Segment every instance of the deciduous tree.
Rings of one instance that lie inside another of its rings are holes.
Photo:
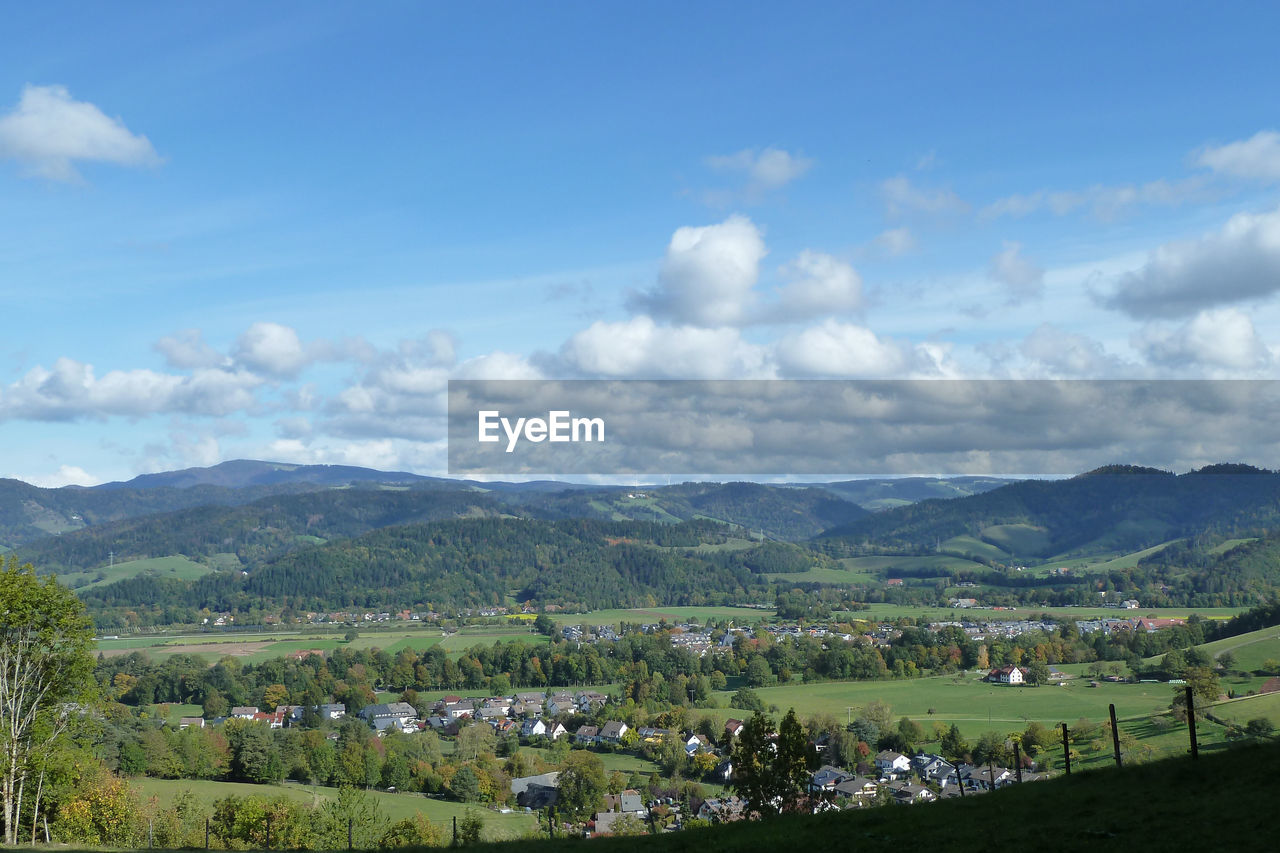
[[[6,844],[16,845],[24,795],[34,797],[33,819],[39,813],[46,762],[53,747],[64,734],[92,686],[92,627],[79,600],[51,577],[39,581],[31,564],[21,565],[11,556],[0,570],[0,798]]]

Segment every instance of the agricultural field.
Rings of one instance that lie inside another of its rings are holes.
[[[844,558],[838,561],[851,571],[862,572],[874,577],[892,569],[914,569],[927,568],[945,570],[959,570],[982,571],[988,568],[984,564],[953,555],[938,554],[917,556],[891,556],[887,555]]]
[[[1280,661],[1280,627],[1272,627],[1208,643],[1198,647],[1216,658],[1224,652],[1229,651],[1234,658],[1232,669],[1252,672],[1264,669],[1264,664],[1269,661]]]
[[[153,573],[160,577],[184,580],[192,580],[215,570],[211,566],[193,561],[183,555],[170,556],[127,561],[86,571],[59,573],[57,577],[59,582],[73,589],[87,589],[134,577],[146,573]]]
[[[484,821],[483,837],[487,840],[499,840],[519,837],[537,829],[537,817],[517,810],[504,814],[479,806],[429,798],[421,794],[368,791],[370,796],[390,823],[421,813],[430,821],[443,825],[451,823],[453,817],[464,817],[468,811],[478,813]],[[281,794],[312,805],[337,797],[337,788],[287,783],[280,785],[268,785],[200,780],[165,780],[142,778],[129,782],[147,799],[154,798],[160,808],[166,807],[180,790],[189,790],[203,803],[209,804],[231,795],[273,797]]]
[[[1141,608],[1137,610],[1124,610],[1112,607],[1045,607],[1006,609],[965,609],[872,603],[867,610],[840,611],[840,618],[884,620],[900,618],[912,618],[919,622],[948,621],[962,618],[979,621],[1003,621],[1025,619],[1044,614],[1067,620],[1087,620],[1105,618],[1133,618],[1137,617],[1164,618],[1185,618],[1194,613],[1208,619],[1227,619],[1244,611],[1248,608],[1217,607],[1195,608]]]
[[[665,618],[668,622],[681,622],[693,618],[702,623],[714,620],[733,620],[737,625],[750,624],[772,620],[776,614],[773,608],[761,609],[741,607],[689,606],[673,606],[638,609],[615,609],[592,611],[584,613],[563,613],[551,614],[558,625],[575,625],[582,624],[601,625],[606,624],[617,625],[622,622],[639,623],[655,623]]]
[[[532,644],[549,642],[547,637],[530,633],[529,627],[509,626],[468,626],[446,637],[439,628],[423,626],[389,630],[362,630],[357,638],[347,644],[339,631],[285,631],[270,633],[207,633],[183,635],[152,635],[97,640],[98,650],[109,656],[143,650],[153,659],[160,661],[176,654],[191,654],[213,663],[224,656],[238,657],[254,664],[294,652],[313,649],[328,651],[341,647],[357,649],[381,649],[393,654],[403,649],[411,649],[420,652],[440,644],[452,655],[458,656],[469,647],[516,640]]]
[[[1010,558],[1008,552],[990,543],[971,536],[957,536],[940,542],[940,551],[963,556],[971,556],[1003,562],[1007,562]]]
[[[1049,544],[1049,537],[1047,528],[1023,524],[1006,524],[986,527],[981,532],[982,541],[992,544],[1009,554],[1015,556],[1042,552]]]
[[[1242,725],[1255,718],[1266,718],[1280,730],[1280,692],[1272,692],[1259,695],[1227,700],[1214,705],[1212,712],[1214,716]]]
[[[755,690],[758,696],[779,715],[792,707],[802,720],[817,714],[830,714],[838,720],[850,720],[870,701],[883,701],[891,707],[894,719],[907,715],[930,732],[934,723],[955,724],[965,738],[972,741],[987,731],[1014,733],[1023,730],[1031,720],[1053,728],[1065,722],[1074,730],[1081,719],[1097,727],[1108,719],[1108,705],[1115,703],[1122,730],[1136,738],[1127,760],[1140,761],[1184,753],[1187,749],[1187,730],[1167,714],[1174,690],[1167,684],[1118,684],[1105,682],[1093,688],[1084,680],[1069,681],[1061,686],[1015,687],[986,683],[974,672],[959,677],[947,676],[898,681],[797,684]],[[1110,747],[1092,749],[1097,735],[1091,735],[1088,742],[1076,742],[1081,766],[1104,766],[1112,761]],[[1226,745],[1224,727],[1206,722],[1199,727],[1199,742],[1204,750]],[[745,718],[749,712],[728,707],[733,692],[725,691],[716,695],[721,708],[694,713],[706,713],[718,719]]]
[[[905,715],[926,725],[933,721],[956,724],[967,737],[992,729],[1021,728],[1032,719],[1050,726],[1083,718],[1098,721],[1106,719],[1110,702],[1115,704],[1121,718],[1141,718],[1168,710],[1173,690],[1166,684],[1101,684],[1095,689],[1076,679],[1061,686],[1017,687],[987,683],[975,672],[956,676],[942,676],[905,680],[797,684],[755,689],[764,704],[778,707],[781,712],[793,707],[802,718],[814,714],[830,714],[842,719],[856,715],[857,709],[876,699],[890,704],[896,717]],[[728,708],[732,694],[731,690],[717,694],[718,702]],[[730,708],[717,715],[741,717],[744,711]]]

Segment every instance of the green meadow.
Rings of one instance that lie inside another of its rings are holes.
[[[517,838],[537,829],[537,815],[526,815],[521,810],[503,814],[480,806],[434,799],[418,794],[369,791],[369,795],[390,823],[419,814],[443,826],[451,824],[452,818],[465,816],[469,811],[478,814],[484,820],[483,839],[494,840]],[[152,797],[160,808],[166,807],[180,790],[188,790],[200,801],[209,804],[231,795],[273,797],[281,794],[309,805],[315,805],[337,796],[337,788],[287,783],[280,785],[268,785],[200,780],[166,780],[139,778],[129,782],[149,801]]]
[[[212,566],[193,561],[184,556],[175,555],[163,557],[142,559],[119,562],[111,566],[102,566],[91,570],[59,573],[57,577],[60,583],[74,589],[88,589],[149,573],[164,578],[183,580],[192,580],[214,571]]]

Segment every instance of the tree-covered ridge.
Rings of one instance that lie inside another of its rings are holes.
[[[939,543],[960,535],[983,539],[988,528],[1003,525],[1026,525],[1046,531],[1041,541],[1025,546],[1021,557],[1032,558],[1065,554],[1101,544],[1112,550],[1134,550],[1207,531],[1236,536],[1280,525],[1280,474],[1239,466],[1215,466],[1183,475],[1126,466],[1111,466],[1067,480],[1018,482],[980,495],[947,501],[933,500],[889,510],[851,523],[825,533],[825,548],[850,553],[888,549],[908,551],[931,550]]]
[[[235,553],[244,565],[256,564],[318,539],[350,538],[377,528],[475,515],[497,515],[502,509],[489,497],[470,491],[396,491],[362,487],[266,497],[244,506],[202,506],[85,529],[32,543],[22,550],[23,557],[39,565],[44,572],[91,569],[103,565],[110,551],[117,561],[175,554],[197,559],[219,553]]]
[[[802,488],[741,482],[725,483],[692,483],[640,489],[626,488],[562,491],[542,494],[506,493],[498,497],[539,517],[614,520],[623,518],[640,521],[684,521],[706,518],[740,526],[772,538],[796,541],[808,539],[828,529],[868,515],[866,510],[821,488]]]
[[[751,567],[777,561],[776,549],[789,549],[803,558],[802,546],[776,544],[740,550],[697,549],[699,545],[724,544],[728,529],[711,521],[670,524],[581,520],[551,521],[507,518],[475,518],[384,528],[350,539],[299,549],[263,563],[244,576],[233,572],[214,573],[190,582],[137,578],[83,591],[83,597],[95,611],[119,607],[173,607],[224,611],[288,607],[299,610],[442,608],[499,605],[511,598],[591,608],[640,607],[658,604],[714,604],[766,598],[768,585]]]

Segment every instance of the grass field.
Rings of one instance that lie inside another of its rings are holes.
[[[1121,718],[1142,718],[1168,709],[1173,689],[1163,684],[1102,684],[1095,689],[1082,681],[1067,682],[1066,686],[1016,687],[986,683],[973,673],[962,677],[944,676],[897,681],[839,682],[788,685],[755,690],[765,704],[777,706],[782,712],[793,707],[802,718],[814,714],[831,714],[842,720],[858,715],[859,709],[875,699],[890,704],[895,717],[906,716],[927,725],[931,722],[955,723],[966,736],[975,736],[988,730],[1009,731],[1023,728],[1032,719],[1050,726],[1082,718],[1098,721],[1107,719],[1109,703],[1114,703]],[[742,716],[740,708],[716,712],[719,717]],[[732,692],[719,693],[719,702],[728,707]]]
[[[1001,548],[988,542],[969,536],[958,536],[944,541],[939,545],[942,551],[963,556],[975,556],[1003,562],[1007,562],[1010,558],[1010,554]]]
[[[74,589],[87,589],[134,577],[146,573],[153,573],[160,577],[184,580],[193,580],[214,570],[210,566],[192,561],[184,556],[177,555],[127,561],[86,571],[61,573],[57,575],[59,582]]]
[[[682,622],[694,617],[703,623],[712,620],[732,620],[737,624],[752,624],[773,619],[776,612],[772,609],[760,609],[740,607],[684,606],[672,606],[637,609],[613,609],[571,614],[553,614],[552,618],[560,625],[572,625],[583,624],[602,625],[606,624],[617,625],[622,622],[641,623],[655,623],[664,618],[669,622]]]
[[[419,794],[370,791],[371,796],[389,823],[419,814],[434,822],[442,824],[450,823],[453,817],[463,817],[469,810],[478,813],[484,820],[483,837],[488,840],[499,840],[519,837],[537,828],[536,816],[515,812],[503,814],[479,806],[428,798]],[[207,804],[231,795],[272,797],[280,794],[314,805],[337,796],[336,788],[287,783],[280,786],[200,780],[163,780],[142,778],[130,781],[146,799],[155,798],[159,808],[167,806],[179,790],[189,790],[201,801]]]
[[[382,649],[392,654],[406,648],[421,652],[436,645],[442,645],[452,654],[458,655],[471,646],[516,640],[532,644],[549,642],[547,637],[533,633],[525,626],[485,626],[467,627],[445,638],[437,627],[420,626],[389,630],[366,630],[348,644],[339,632],[307,630],[266,633],[209,633],[178,635],[154,635],[97,640],[98,649],[107,654],[120,654],[142,649],[153,659],[162,660],[177,654],[195,655],[211,664],[226,655],[242,658],[253,664],[299,651],[313,649],[328,651],[345,646],[355,649]]]
[[[1242,725],[1255,718],[1267,718],[1280,730],[1280,691],[1229,700],[1214,705],[1213,715]]]
[[[1049,537],[1047,528],[1024,524],[1005,524],[986,527],[981,532],[982,540],[995,545],[1003,551],[1018,557],[1042,552],[1049,546]]]
[[[926,622],[965,619],[979,621],[1004,621],[1024,619],[1046,613],[1062,619],[1085,620],[1101,618],[1168,617],[1185,618],[1194,612],[1205,618],[1226,619],[1244,611],[1248,608],[1146,608],[1134,610],[1100,607],[1049,607],[995,610],[982,609],[926,608],[873,602],[867,610],[842,612],[842,618],[887,620],[906,617]]]
[[[1198,647],[1216,657],[1224,651],[1230,651],[1236,661],[1231,668],[1246,671],[1261,670],[1265,661],[1271,660],[1280,661],[1280,627],[1272,627],[1212,642]]]

